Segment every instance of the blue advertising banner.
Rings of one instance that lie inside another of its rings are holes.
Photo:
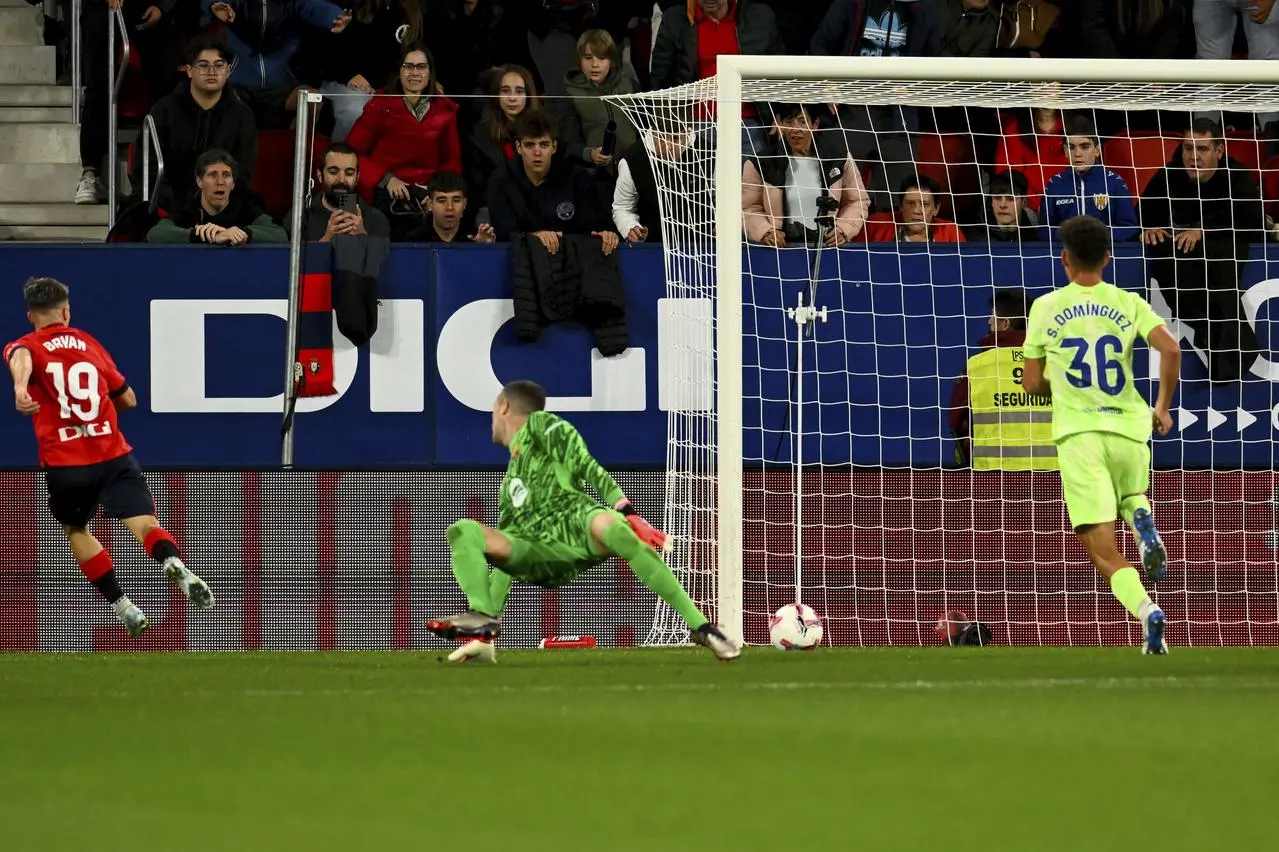
[[[502,463],[502,452],[490,443],[489,409],[501,382],[528,377],[547,386],[554,409],[572,418],[603,463],[615,466],[661,465],[666,459],[668,410],[705,408],[710,344],[698,319],[710,315],[705,299],[667,299],[662,252],[650,246],[621,249],[632,349],[615,359],[598,355],[588,330],[568,324],[549,327],[535,344],[518,341],[511,320],[510,250],[501,246],[395,247],[381,281],[380,329],[368,349],[357,350],[334,331],[337,397],[300,400],[296,425],[295,463],[305,467],[478,466]],[[930,467],[950,465],[953,453],[946,411],[954,381],[984,332],[993,288],[1024,286],[1034,295],[1064,283],[1059,264],[1047,254],[972,244],[957,246],[852,246],[824,255],[815,304],[827,311],[803,346],[804,371],[796,373],[797,327],[786,311],[808,294],[813,254],[803,249],[747,251],[743,320],[745,455],[748,463],[790,463],[801,448],[805,463]],[[0,246],[0,336],[9,341],[25,333],[19,286],[30,275],[56,276],[73,287],[73,321],[103,340],[138,393],[141,406],[121,421],[145,466],[239,467],[276,465],[279,461],[288,252],[278,247],[227,248],[129,246]],[[1265,353],[1245,382],[1209,386],[1201,358],[1183,334],[1185,387],[1178,397],[1177,428],[1154,444],[1157,466],[1272,468],[1279,421],[1279,357],[1270,355],[1270,303],[1279,286],[1267,273],[1279,250],[1265,257],[1260,246],[1246,270],[1244,303]],[[0,417],[0,467],[31,467],[36,452],[28,421],[13,413]],[[1138,246],[1125,246],[1110,272],[1116,284],[1145,293],[1166,317],[1162,298],[1146,276]],[[1140,349],[1135,372],[1149,393],[1147,352]],[[792,437],[801,417],[794,400],[802,393],[804,442],[799,448]]]

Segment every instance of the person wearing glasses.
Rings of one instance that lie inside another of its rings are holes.
[[[393,238],[397,237],[397,217],[410,230],[420,225],[429,182],[439,170],[461,173],[461,148],[458,129],[458,104],[439,93],[434,78],[434,64],[430,51],[421,44],[410,44],[403,47],[398,73],[382,94],[371,99],[345,140],[360,156],[360,191],[362,196],[387,213],[391,220]]]
[[[249,186],[257,156],[257,135],[254,114],[227,86],[232,53],[216,36],[205,34],[191,40],[187,56],[187,80],[157,102],[150,112],[156,126],[160,150],[164,158],[165,173],[154,189],[158,206],[167,209],[190,193],[190,182],[198,158],[207,151],[215,149],[227,152],[238,164],[237,179],[244,186]],[[134,195],[140,200],[143,181],[141,152],[133,156],[131,180]],[[155,181],[156,161],[152,156],[150,181]]]

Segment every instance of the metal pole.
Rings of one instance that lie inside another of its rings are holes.
[[[790,312],[797,325],[796,358],[796,436],[794,456],[795,476],[794,490],[795,498],[795,544],[794,565],[795,603],[802,603],[803,525],[803,440],[804,436],[803,421],[803,393],[804,385],[803,352],[805,335],[811,309],[805,307],[803,290],[798,295],[797,307]]]
[[[150,201],[150,143],[149,128],[144,124],[142,139],[142,199],[145,204]],[[148,121],[151,116],[147,116]]]
[[[306,243],[306,235],[303,231],[305,206],[309,201],[306,189],[311,104],[323,101],[319,93],[305,92],[299,97],[297,106],[290,230],[289,289],[286,330],[285,374],[283,415],[286,426],[282,436],[281,465],[285,468],[292,468],[294,455],[293,433],[296,421],[289,422],[296,400],[295,369],[302,256]]]
[[[117,182],[117,140],[118,130],[117,107],[120,92],[129,64],[131,53],[131,47],[122,10],[117,8],[110,11],[108,23],[108,67],[111,84],[108,101],[108,141],[107,174],[108,196],[107,200],[108,212],[108,229],[113,229],[115,222]],[[118,28],[122,48],[120,66],[117,72],[115,57],[115,39]]]
[[[81,121],[82,93],[82,76],[81,61],[82,39],[81,20],[83,0],[71,0],[70,12],[71,52],[72,103],[73,120],[78,126]]]

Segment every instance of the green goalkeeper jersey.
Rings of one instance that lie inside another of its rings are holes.
[[[1149,406],[1135,386],[1132,365],[1135,339],[1144,338],[1164,322],[1142,297],[1104,282],[1088,287],[1072,283],[1034,300],[1030,311],[1024,348],[1025,358],[1046,358],[1047,375],[1051,379],[1054,442],[1079,432],[1113,432],[1144,443],[1151,438],[1152,424]]]
[[[623,493],[612,477],[591,455],[578,431],[567,421],[550,412],[539,411],[532,413],[510,443],[511,456],[500,494],[499,529],[525,531],[540,536],[558,530],[570,519],[581,519],[583,511],[601,507],[599,501],[587,494],[583,483],[589,484],[608,507],[623,499]]]

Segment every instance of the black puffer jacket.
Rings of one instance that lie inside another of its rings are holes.
[[[538,340],[544,327],[555,321],[577,320],[593,330],[597,347],[604,356],[614,356],[624,352],[628,345],[625,298],[617,252],[604,257],[598,238],[565,234],[557,254],[550,254],[537,237],[527,233],[515,241],[513,278],[515,323],[519,339],[529,342]]]

